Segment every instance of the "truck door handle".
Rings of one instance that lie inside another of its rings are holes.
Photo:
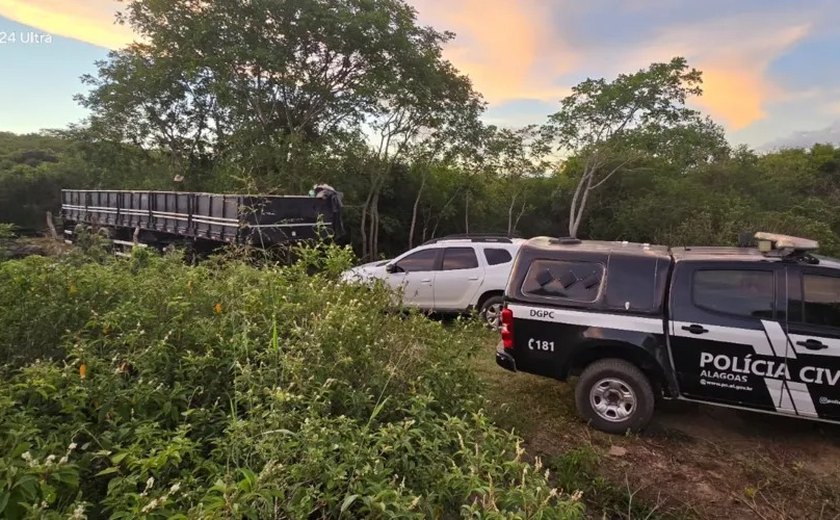
[[[700,325],[696,324],[693,324],[689,326],[682,326],[682,329],[687,331],[693,334],[703,334],[709,332],[709,330]]]
[[[430,283],[433,281],[430,279],[421,279],[420,282],[423,283]]]
[[[475,281],[479,280],[479,277],[477,276],[473,276],[475,277],[469,277],[468,280],[471,281]]]
[[[796,344],[810,350],[821,350],[826,349],[829,347],[821,342],[821,341],[813,339],[809,339],[805,341],[798,341]]]

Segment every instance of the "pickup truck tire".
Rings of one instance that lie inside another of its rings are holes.
[[[598,429],[609,433],[620,434],[639,431],[650,421],[654,410],[655,399],[651,384],[646,375],[638,368],[629,362],[619,359],[604,359],[594,362],[585,368],[580,377],[575,388],[575,399],[579,415]]]
[[[479,310],[479,314],[486,325],[494,330],[498,329],[500,326],[501,312],[504,306],[504,300],[502,296],[492,296],[483,301]]]

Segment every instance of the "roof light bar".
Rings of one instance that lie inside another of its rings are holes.
[[[819,245],[817,241],[809,239],[779,234],[763,232],[758,232],[754,235],[759,251],[765,254],[776,252],[782,256],[806,252],[818,249]]]

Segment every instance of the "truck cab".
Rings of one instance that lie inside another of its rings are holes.
[[[578,375],[575,396],[579,414],[599,429],[616,433],[640,429],[651,419],[656,399],[663,397],[827,421],[840,420],[840,262],[810,254],[818,245],[806,239],[757,233],[757,247],[732,248],[712,247],[670,248],[645,244],[536,238],[523,245],[515,261],[505,294],[506,306],[502,318],[502,341],[495,356],[500,366],[562,380]]]

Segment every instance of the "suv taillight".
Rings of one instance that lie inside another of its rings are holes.
[[[500,331],[504,349],[508,350],[514,348],[513,337],[513,315],[512,310],[508,308],[504,308],[501,313],[501,327]]]

